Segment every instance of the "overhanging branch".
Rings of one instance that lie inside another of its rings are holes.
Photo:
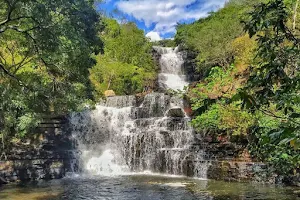
[[[12,74],[1,64],[0,63],[0,68],[4,73],[5,74],[14,79],[18,81],[19,83],[20,81],[16,76]]]

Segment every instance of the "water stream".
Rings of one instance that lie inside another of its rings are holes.
[[[194,141],[193,129],[190,125],[190,119],[184,112],[183,100],[179,97],[167,95],[163,93],[152,93],[145,96],[142,100],[138,99],[134,96],[124,96],[110,97],[97,105],[95,110],[78,113],[73,114],[70,119],[73,134],[77,141],[77,147],[82,153],[79,164],[80,168],[83,173],[98,175],[110,175],[108,176],[136,173],[157,173],[173,175],[182,175],[206,178],[207,162],[203,159],[205,153],[202,149],[196,150],[191,148]],[[161,71],[158,82],[162,89],[174,89],[182,90],[188,83],[184,81],[185,77],[182,73],[183,60],[178,48],[174,48],[153,47],[161,56],[160,61]]]
[[[154,46],[153,49],[161,55],[159,63],[160,63],[160,70],[161,70],[158,76],[158,81],[160,88],[167,90],[170,89],[177,91],[183,90],[188,84],[187,80],[186,82],[186,77],[183,72],[183,67],[184,61],[182,53],[179,51],[179,47],[173,48],[167,48],[156,46]]]
[[[3,200],[198,200],[286,200],[300,200],[294,192],[295,188],[261,185],[246,183],[228,183],[217,181],[212,181],[172,177],[135,175],[133,176],[103,177],[91,177],[67,178],[45,182],[41,182],[23,185],[11,185],[0,188],[0,199]]]

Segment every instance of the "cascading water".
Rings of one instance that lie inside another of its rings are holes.
[[[184,62],[182,54],[179,50],[179,47],[173,48],[166,48],[155,46],[154,49],[156,51],[161,55],[160,61],[160,69],[161,71],[158,77],[159,86],[164,89],[181,90],[185,89],[183,88],[189,84],[185,81],[186,77],[183,72],[183,66]]]
[[[160,173],[194,176],[206,178],[207,165],[203,158],[204,152],[193,147],[194,139],[194,135],[193,130],[190,125],[190,118],[186,116],[183,110],[183,100],[178,97],[173,97],[160,93],[152,93],[145,96],[142,102],[138,105],[137,97],[133,96],[128,96],[108,97],[106,101],[97,105],[95,110],[72,114],[70,118],[71,126],[73,134],[77,142],[77,147],[82,153],[79,161],[81,170],[85,173],[96,175],[120,175],[130,173],[139,173],[143,172]],[[161,54],[160,62],[161,68],[161,74],[159,74],[159,84],[164,89],[175,89],[182,90],[188,83],[184,81],[184,75],[182,75],[182,69],[183,61],[177,49],[158,47],[153,47],[157,52]]]

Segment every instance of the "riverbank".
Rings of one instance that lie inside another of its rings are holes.
[[[20,140],[12,144],[11,145],[9,150],[7,150],[0,161],[0,177],[6,182],[23,182],[39,180],[61,179],[61,178],[65,177],[66,173],[74,170],[74,163],[77,157],[78,152],[74,148],[72,137],[65,129],[65,125],[67,122],[67,118],[62,116],[53,116],[51,117],[47,116],[31,135],[31,137],[27,137],[26,140]]]

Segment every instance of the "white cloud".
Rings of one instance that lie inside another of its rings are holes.
[[[155,23],[155,26],[152,32],[158,32],[160,36],[169,33],[175,33],[176,29],[177,22],[189,20],[195,20],[207,16],[208,12],[214,11],[223,6],[226,0],[132,0],[124,1],[126,0],[121,0],[116,3],[117,8],[121,11],[127,14],[131,15],[139,21],[143,21],[148,28]]]
[[[162,39],[159,34],[160,33],[152,31],[148,33],[147,32],[146,37],[151,38],[149,39],[153,42],[162,40]]]

